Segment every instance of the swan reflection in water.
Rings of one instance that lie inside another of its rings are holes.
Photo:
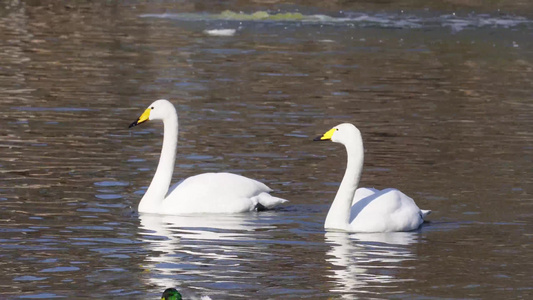
[[[326,232],[324,241],[332,247],[327,252],[326,261],[332,264],[332,274],[327,275],[336,286],[329,291],[336,293],[341,293],[345,299],[352,299],[355,293],[368,295],[387,292],[387,288],[395,288],[399,282],[410,281],[410,279],[399,279],[394,277],[398,269],[405,268],[404,261],[416,259],[416,255],[412,252],[412,244],[418,243],[419,232],[362,233]]]
[[[150,273],[148,284],[157,286],[161,289],[178,286],[187,294],[187,289],[194,289],[193,294],[206,294],[206,290],[218,283],[223,282],[230,284],[239,285],[238,279],[242,277],[241,268],[243,261],[249,262],[254,260],[254,257],[268,255],[268,245],[255,241],[265,237],[269,229],[275,228],[276,220],[275,215],[270,216],[267,212],[262,212],[260,217],[256,214],[234,214],[230,215],[218,214],[165,215],[143,214],[139,216],[142,230],[141,237],[150,253],[145,259],[142,267]]]

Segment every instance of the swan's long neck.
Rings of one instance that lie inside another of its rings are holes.
[[[173,113],[169,113],[167,118],[163,119],[164,127],[164,136],[160,159],[154,176],[147,190],[139,204],[138,211],[140,212],[157,213],[159,208],[167,193],[171,182],[175,163],[177,145],[178,131],[178,119],[175,110]]]
[[[357,132],[356,136],[345,144],[347,152],[347,165],[345,173],[337,193],[328,213],[325,222],[325,228],[338,229],[347,229],[350,221],[351,207],[355,192],[358,186],[362,171],[364,159],[364,151],[361,134]]]

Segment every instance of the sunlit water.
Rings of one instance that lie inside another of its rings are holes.
[[[75,4],[11,1],[0,7],[0,110],[3,121],[0,130],[0,263],[0,298],[110,298],[157,299],[166,287],[177,287],[188,300],[207,295],[214,299],[495,298],[526,298],[533,293],[531,251],[533,124],[533,10],[519,1],[507,7],[453,5],[427,8],[414,2],[398,2],[396,7],[365,4],[327,5],[240,4],[182,3],[133,4],[95,3]],[[127,127],[152,100],[170,98],[179,110],[180,132],[175,181],[201,172],[230,171],[263,181],[291,203],[275,211],[225,216],[173,216],[139,215],[134,211],[155,170],[162,141],[161,124],[151,122],[128,131]],[[413,197],[421,208],[434,210],[429,223],[413,233],[355,234],[323,231],[323,221],[345,169],[345,152],[339,144],[310,142],[313,137],[342,122],[352,122],[362,130],[366,151],[362,185],[379,188],[396,187]],[[209,30],[235,30],[232,34],[211,37]]]

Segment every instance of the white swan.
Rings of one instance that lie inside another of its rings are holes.
[[[176,154],[178,129],[178,117],[174,105],[167,100],[161,99],[152,103],[136,121],[131,124],[130,128],[150,120],[162,120],[164,125],[164,134],[162,150],[158,166],[154,176],[138,207],[139,212],[146,213],[169,214],[173,215],[191,213],[236,213],[256,210],[269,209],[287,201],[287,200],[275,197],[269,194],[272,190],[264,184],[255,180],[239,175],[228,173],[205,173],[190,177],[172,187],[167,196],[173,172]]]
[[[325,141],[329,140],[342,144],[346,147],[348,160],[346,170],[340,186],[326,218],[324,228],[355,232],[380,232],[409,231],[417,229],[423,222],[425,217],[432,211],[428,210],[420,210],[412,199],[400,191],[392,188],[381,190],[370,188],[357,188],[361,176],[364,159],[363,139],[360,132],[353,124],[345,123],[334,127],[321,136],[314,139],[316,141]]]

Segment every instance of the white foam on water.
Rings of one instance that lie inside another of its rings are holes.
[[[214,29],[210,30],[204,30],[204,33],[211,36],[231,36],[235,35],[236,31],[235,29]]]

